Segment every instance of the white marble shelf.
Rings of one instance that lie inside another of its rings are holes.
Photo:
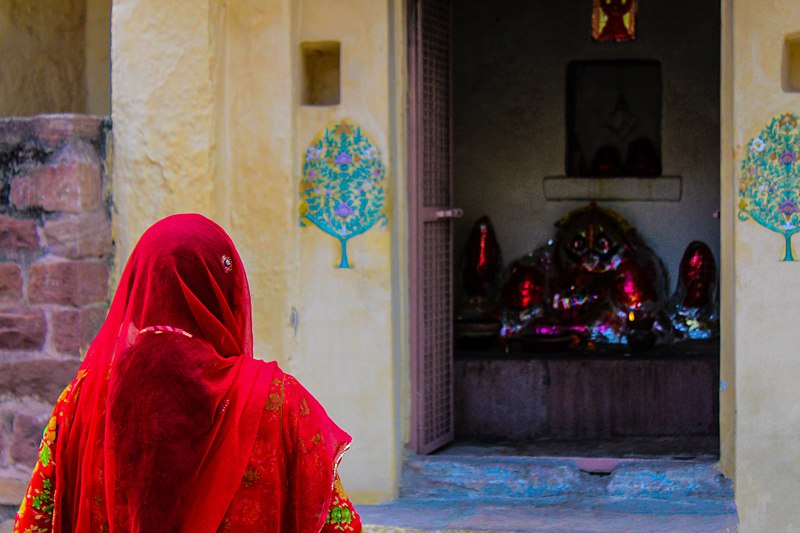
[[[681,200],[682,192],[682,176],[636,177],[578,177],[553,176],[543,178],[543,188],[545,199],[549,201],[566,201],[575,200],[590,201],[594,200],[617,201],[648,201],[677,202]]]

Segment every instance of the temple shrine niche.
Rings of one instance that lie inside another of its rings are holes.
[[[486,215],[476,221],[462,251],[460,272],[462,296],[456,310],[455,367],[456,433],[462,439],[514,441],[612,439],[673,438],[714,440],[718,429],[717,405],[719,320],[716,264],[710,248],[700,240],[688,243],[678,267],[678,277],[672,291],[663,261],[631,223],[611,209],[592,203],[568,212],[555,223],[553,239],[504,265],[494,226]]]
[[[656,177],[662,174],[661,152],[662,86],[661,62],[653,60],[624,60],[578,60],[570,62],[567,69],[567,140],[566,173],[570,176],[601,177],[629,176],[634,177]]]
[[[719,3],[598,0],[584,6],[570,2],[546,6],[520,0],[502,4],[466,0],[453,5],[453,204],[466,214],[454,226],[454,378],[457,439],[497,440],[671,438],[702,437],[713,454],[718,433],[719,361],[719,259],[720,156]],[[678,443],[672,451],[687,450]]]

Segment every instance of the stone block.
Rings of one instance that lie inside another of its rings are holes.
[[[0,505],[19,505],[23,498],[27,489],[28,480],[18,479],[8,477],[0,478]]]
[[[2,402],[4,403],[0,404],[0,434],[6,436],[11,434],[13,429],[13,419],[14,413],[18,410],[19,402],[13,399]],[[3,456],[0,453],[0,458]],[[7,441],[5,444],[7,448]],[[7,466],[5,463],[3,466]]]
[[[709,496],[725,498],[734,496],[732,480],[724,477],[714,464],[698,461],[663,461],[650,461],[646,463],[633,462],[620,464],[612,471],[607,487],[608,494],[618,497],[633,498],[667,498],[696,496]]]
[[[0,469],[4,469],[9,465],[8,458],[8,451],[10,436],[11,432],[9,430],[4,424],[0,424]],[[3,413],[0,413],[0,419],[3,415]]]
[[[32,264],[29,271],[28,298],[31,303],[46,303],[77,306],[101,302],[107,300],[109,268],[107,263],[96,261],[75,261],[47,260]]]
[[[16,118],[8,118],[0,119],[0,145],[11,146],[20,144],[31,136],[31,132],[32,128],[28,121],[20,119]]]
[[[73,259],[90,258],[106,258],[110,256],[112,251],[112,239],[111,220],[102,210],[88,213],[72,215],[65,215],[57,219],[49,220],[45,223],[44,230],[47,251],[56,255]]]
[[[80,361],[76,359],[43,359],[34,359],[11,361],[0,363],[0,389],[7,394],[19,397],[28,396],[41,399],[54,404],[58,397],[66,386],[72,381],[80,365]]]
[[[22,220],[3,215],[0,215],[0,254],[5,255],[9,252],[17,251],[30,252],[39,249],[39,241],[35,221],[31,220]]]
[[[0,309],[0,349],[11,350],[36,350],[41,349],[45,341],[47,329],[45,315],[40,309],[32,308],[19,308],[15,309]]]
[[[39,447],[42,437],[42,432],[50,416],[35,416],[25,413],[18,413],[14,416],[13,427],[13,431],[9,448],[9,457],[12,462],[26,464],[32,467],[36,462]]]
[[[74,355],[80,355],[81,350],[87,348],[99,330],[103,323],[106,313],[106,305],[101,305],[76,309],[64,309],[52,312],[50,321],[51,337],[53,345],[58,352]]]
[[[51,151],[71,141],[80,140],[99,146],[103,146],[109,125],[104,117],[75,114],[51,114],[32,117],[18,117],[0,118],[0,146],[10,146],[26,144],[35,145],[46,151]]]
[[[96,209],[102,202],[102,181],[101,164],[95,149],[90,145],[80,142],[73,142],[66,145],[46,163],[35,167],[25,174],[12,178],[11,183],[10,204],[17,209],[41,208],[47,211],[61,211],[76,213]]]
[[[556,458],[453,456],[415,456],[408,459],[403,470],[400,492],[400,498],[441,499],[517,498],[539,498],[574,494],[581,489],[582,474],[570,460]]]
[[[32,119],[33,132],[42,143],[52,145],[59,145],[71,139],[81,139],[87,141],[99,140],[103,134],[104,123],[102,117],[84,115],[62,114],[38,115]]]
[[[22,297],[22,273],[20,267],[15,263],[5,262],[0,264],[0,304],[18,304]]]
[[[14,521],[13,517],[0,522],[0,533],[13,533]]]

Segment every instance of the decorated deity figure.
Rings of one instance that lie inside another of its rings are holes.
[[[662,310],[666,288],[665,270],[657,256],[639,237],[634,227],[618,214],[592,203],[569,213],[556,224],[558,229],[553,243],[536,251],[532,256],[540,258],[534,265],[545,265],[543,275],[536,275],[529,271],[522,279],[528,284],[520,284],[520,271],[510,270],[503,286],[503,301],[506,309],[513,303],[528,301],[534,304],[526,311],[515,310],[515,314],[506,313],[503,331],[507,336],[576,334],[590,341],[616,343],[626,343],[632,330],[652,330],[658,338],[667,339],[670,325]],[[546,287],[535,293],[545,295],[543,306],[533,298],[524,299],[522,287],[536,286],[535,280],[545,280]]]
[[[475,222],[473,226],[463,251],[461,266],[462,284],[466,297],[489,297],[494,288],[502,266],[501,252],[493,226],[488,216],[483,216]]]
[[[625,173],[630,176],[646,177],[659,176],[661,172],[660,158],[657,150],[653,142],[644,136],[633,140],[628,147],[626,162],[626,169]]]
[[[612,145],[607,144],[599,147],[592,160],[591,169],[591,175],[595,177],[610,177],[622,174],[622,160],[618,149]]]
[[[635,24],[638,7],[638,0],[594,0],[594,5],[592,18],[593,24],[593,38],[599,42],[612,41],[617,42],[633,40],[636,38]]]
[[[666,289],[665,269],[655,254],[639,237],[634,227],[619,214],[591,203],[586,207],[574,210],[557,223],[558,230],[555,238],[557,275],[551,305],[559,323],[580,327],[590,340],[619,343],[624,342],[630,313],[635,312],[637,319],[652,321],[654,326],[661,327],[663,320],[657,324],[655,320]]]
[[[709,247],[701,241],[693,241],[687,247],[681,260],[676,288],[669,302],[669,310],[676,336],[681,339],[707,339],[719,336],[719,315],[716,297],[717,270],[713,255]]]
[[[485,346],[493,344],[501,327],[496,299],[498,279],[502,268],[502,257],[493,226],[488,216],[483,216],[475,222],[463,249],[461,259],[461,281],[462,297],[457,309],[455,327],[456,339],[459,344],[466,347]]]
[[[549,284],[548,274],[552,272],[552,247],[542,247],[534,252],[526,255],[512,262],[503,276],[504,282],[501,287],[500,296],[503,324],[500,335],[505,339],[517,337],[527,328],[538,326],[544,328],[548,328],[546,321],[546,312],[548,308]],[[551,329],[546,331],[552,333]]]

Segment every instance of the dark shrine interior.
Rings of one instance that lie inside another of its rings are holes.
[[[472,447],[490,454],[601,457],[718,457],[719,435],[719,228],[712,215],[719,202],[719,3],[710,1],[700,9],[709,15],[667,19],[698,7],[689,1],[654,1],[639,13],[639,37],[628,44],[592,42],[590,20],[578,25],[584,6],[518,1],[497,6],[472,0],[453,4],[454,195],[465,216],[455,227],[454,395],[456,442],[439,453]],[[647,197],[622,200],[603,179],[623,178],[621,187],[657,184],[669,175],[682,185],[677,198]],[[606,196],[551,198],[541,192],[544,180],[583,178]]]

